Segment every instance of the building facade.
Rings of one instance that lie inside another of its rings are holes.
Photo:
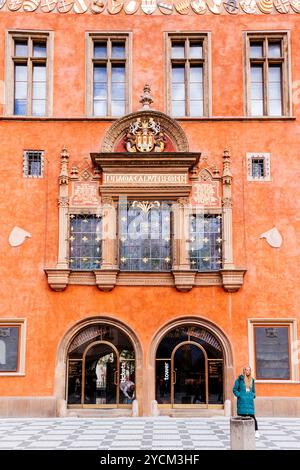
[[[203,416],[236,413],[232,388],[236,377],[249,362],[257,383],[256,411],[259,416],[300,416],[299,379],[299,225],[300,59],[297,46],[300,40],[300,0],[186,0],[160,2],[152,0],[0,0],[0,53],[1,219],[0,416],[124,416],[138,415]]]

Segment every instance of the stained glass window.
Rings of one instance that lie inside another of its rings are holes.
[[[191,269],[194,269],[198,271],[214,271],[222,269],[222,226],[221,224],[222,216],[218,214],[205,214],[201,213],[199,214],[195,214],[190,217],[190,263]]]
[[[88,270],[99,269],[101,265],[102,249],[101,241],[102,239],[102,222],[100,216],[93,214],[70,214],[70,232],[69,241],[70,255],[69,257],[70,269],[75,270]]]
[[[168,271],[172,268],[171,249],[171,207],[169,203],[149,202],[136,202],[120,207],[119,222],[120,244],[120,269],[132,271]]]

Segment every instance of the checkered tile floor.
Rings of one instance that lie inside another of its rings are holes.
[[[229,418],[190,419],[161,417],[155,418],[82,419],[78,418],[52,419],[0,419],[0,449],[96,449],[115,450],[120,449],[167,450],[229,449]],[[266,418],[260,418],[258,421],[261,437],[255,441],[257,449],[300,449],[300,419]]]

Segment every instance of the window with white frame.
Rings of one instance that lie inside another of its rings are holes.
[[[247,177],[248,181],[271,181],[270,166],[270,153],[255,153],[249,152],[246,154],[247,164]]]
[[[255,32],[246,34],[246,60],[247,104],[247,114],[251,116],[288,116],[290,112],[289,78],[288,55],[288,37],[287,33],[276,32],[266,33]]]
[[[97,116],[104,117],[108,116],[119,117],[126,114],[129,110],[129,68],[130,60],[129,55],[130,51],[129,46],[129,34],[106,34],[94,33],[88,35],[88,64],[87,75],[88,79],[87,86],[87,96],[88,114],[97,117]]]
[[[23,152],[23,176],[30,178],[42,178],[44,175],[44,152],[35,150],[28,150]]]
[[[257,380],[269,381],[286,381],[297,380],[298,374],[298,360],[295,353],[297,349],[297,344],[295,324],[295,320],[279,320],[249,320],[250,357],[250,361],[252,365],[254,374]]]
[[[26,320],[12,319],[4,319],[0,321],[0,375],[23,375],[25,372],[25,352],[26,330]]]
[[[50,33],[44,32],[29,32],[15,31],[8,34],[8,58],[6,74],[7,94],[7,107],[6,114],[21,116],[32,116],[41,117],[50,115],[51,68],[50,51]]]

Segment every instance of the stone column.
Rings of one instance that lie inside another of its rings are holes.
[[[67,287],[70,274],[68,256],[68,222],[69,200],[69,191],[68,184],[69,180],[68,171],[69,154],[66,148],[63,148],[61,152],[61,169],[59,177],[59,195],[58,199],[59,217],[58,252],[58,258],[56,268],[44,269],[48,277],[48,282],[51,288],[56,291],[62,291]]]
[[[189,252],[189,219],[191,212],[191,210],[188,198],[181,198],[173,205],[174,225],[174,250],[175,252],[173,272],[176,287],[179,291],[186,292],[192,288],[194,284],[196,271],[190,269]]]
[[[117,275],[119,270],[116,263],[117,255],[117,242],[116,244],[117,236],[117,212],[115,203],[111,197],[103,197],[102,202],[102,262],[100,270],[95,270],[96,283],[99,289],[104,291],[108,291],[112,290],[116,283]]]
[[[253,418],[247,417],[242,417],[238,416],[236,417],[230,418],[230,444],[231,450],[255,450],[255,427]]]
[[[223,268],[221,271],[224,289],[228,292],[236,292],[243,284],[243,280],[246,270],[242,268],[236,268],[233,259],[233,248],[232,225],[232,175],[230,167],[230,154],[228,150],[224,150],[223,159],[222,188],[223,186],[222,209],[222,227],[223,249]]]
[[[223,221],[222,219],[223,235],[223,269],[230,269],[234,268],[233,260],[232,237],[232,196],[231,192],[232,180],[232,175],[230,167],[230,154],[228,150],[225,149],[223,157],[223,165],[222,184],[223,188],[222,207]]]
[[[58,257],[57,268],[68,269],[68,210],[69,204],[68,183],[69,179],[68,174],[68,167],[69,155],[67,149],[63,148],[61,155],[61,170],[59,178],[59,197],[58,201],[59,211],[59,236]]]

